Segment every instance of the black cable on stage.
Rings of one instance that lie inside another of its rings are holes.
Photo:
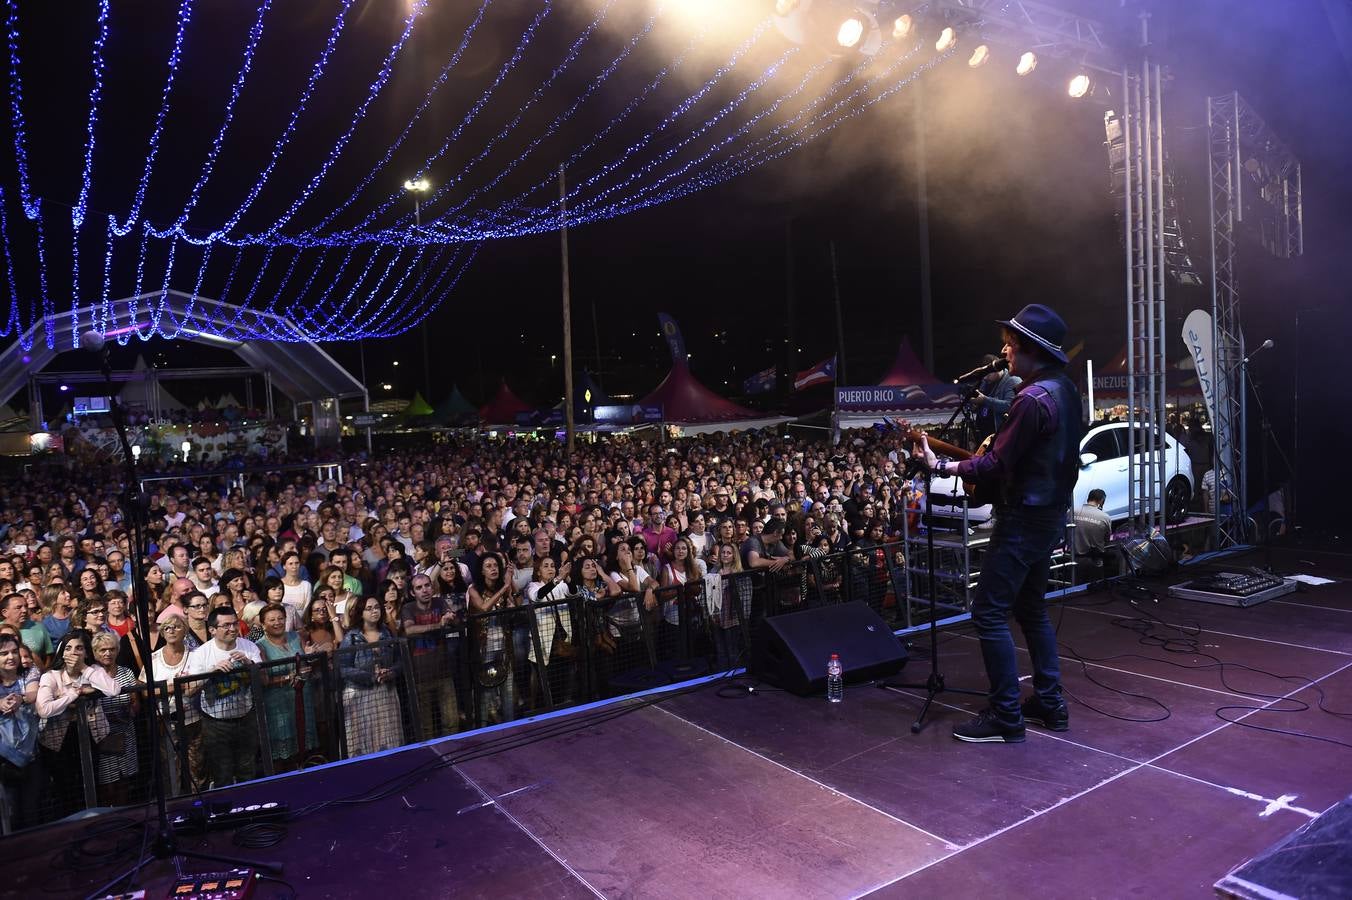
[[[248,849],[266,849],[277,845],[287,837],[288,831],[286,826],[280,823],[260,822],[242,826],[234,831],[232,837],[232,842],[235,846]]]
[[[1312,740],[1352,748],[1352,743],[1293,730],[1260,725],[1227,716],[1225,712],[1240,711],[1247,713],[1296,713],[1308,711],[1316,707],[1326,714],[1341,718],[1352,718],[1352,713],[1329,708],[1326,704],[1327,694],[1317,681],[1302,675],[1282,675],[1242,663],[1228,662],[1202,649],[1200,637],[1205,631],[1199,623],[1188,625],[1173,624],[1135,603],[1135,596],[1123,596],[1115,588],[1113,599],[1130,601],[1138,613],[1136,617],[1121,617],[1112,619],[1109,624],[1135,633],[1140,644],[1174,654],[1186,654],[1208,660],[1206,664],[1192,665],[1140,654],[1119,654],[1103,657],[1089,657],[1075,654],[1076,661],[1101,663],[1122,659],[1139,659],[1163,664],[1190,671],[1216,671],[1224,688],[1229,692],[1269,701],[1261,707],[1235,704],[1218,707],[1215,711],[1216,717],[1227,723],[1250,729]],[[1315,705],[1288,695],[1266,693],[1239,688],[1231,684],[1227,677],[1227,670],[1247,671],[1278,681],[1299,684],[1314,690],[1318,698]],[[1176,634],[1158,633],[1157,629],[1165,629]]]

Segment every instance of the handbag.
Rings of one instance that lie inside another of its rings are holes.
[[[598,652],[607,655],[613,655],[617,649],[617,642],[610,630],[608,618],[601,616],[598,630],[593,642],[594,649]]]
[[[555,632],[551,647],[549,663],[552,664],[557,661],[561,662],[575,660],[577,653],[570,635],[564,628],[559,614],[557,604],[553,608],[555,624]]]
[[[39,730],[36,716],[31,713],[24,712],[22,708],[11,714],[0,716],[0,758],[19,768],[27,766],[35,757]]]
[[[473,675],[476,684],[482,689],[496,689],[506,682],[511,675],[511,656],[503,650],[484,653],[478,666],[476,666]]]
[[[111,726],[100,702],[96,700],[85,700],[86,707],[83,712],[89,731],[91,740],[96,746],[101,746],[111,733]]]
[[[119,729],[114,731],[110,731],[108,735],[96,743],[95,748],[98,754],[102,755],[115,756],[121,755],[126,751],[127,737],[126,730]]]

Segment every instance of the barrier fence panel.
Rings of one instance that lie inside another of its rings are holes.
[[[354,646],[346,641],[334,652],[333,665],[338,675],[332,691],[337,754],[341,758],[350,758],[393,748],[417,741],[421,733],[415,705],[408,700],[413,696],[410,659],[407,643],[402,639],[390,639]]]
[[[769,616],[862,600],[894,627],[910,627],[926,608],[927,571],[905,556],[923,545],[913,536],[906,540],[808,556],[779,567],[709,575],[691,582],[612,596],[585,594],[467,614],[459,626],[432,626],[409,635],[367,643],[344,643],[330,653],[300,654],[156,684],[153,693],[161,714],[158,735],[149,735],[142,711],[152,691],[119,672],[124,691],[114,698],[87,697],[44,724],[33,769],[23,775],[39,787],[28,807],[7,781],[0,816],[6,829],[49,821],[91,806],[144,802],[152,797],[156,777],[174,797],[333,760],[350,758],[595,700],[628,694],[746,665],[759,631]],[[937,581],[971,578],[945,545],[938,557]],[[963,587],[941,591],[940,611],[965,608]],[[157,750],[163,762],[158,773],[151,766]]]
[[[406,680],[396,681],[407,685],[402,701],[412,708],[409,721],[417,726],[416,733],[411,736],[413,741],[427,740],[459,732],[462,727],[459,696],[459,683],[464,681],[462,651],[465,640],[463,628],[434,626],[405,638],[405,665],[408,676]]]
[[[328,653],[316,653],[272,660],[253,667],[254,706],[258,714],[260,733],[261,764],[265,774],[276,774],[339,759],[339,734],[335,724],[332,668]]]
[[[657,651],[655,632],[657,601],[654,595],[626,593],[611,597],[599,597],[585,602],[587,628],[590,634],[591,670],[590,694],[593,698],[600,699],[631,692],[636,673],[656,671]]]

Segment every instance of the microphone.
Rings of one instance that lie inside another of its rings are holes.
[[[1242,362],[1246,364],[1255,356],[1262,351],[1273,348],[1275,346],[1275,342],[1271,339],[1267,339],[1244,358]]]
[[[1007,369],[1009,365],[1008,361],[1002,357],[997,357],[995,360],[988,364],[973,369],[954,379],[952,383],[956,384],[976,378],[984,377],[989,374]]]
[[[85,332],[80,335],[79,342],[81,349],[92,352],[99,352],[103,350],[106,344],[105,336],[100,332],[96,330],[91,330]]]

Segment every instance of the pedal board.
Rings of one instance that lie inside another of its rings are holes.
[[[166,897],[170,900],[245,900],[253,896],[258,874],[252,869],[244,868],[224,872],[188,874],[178,877],[173,883]]]
[[[1294,592],[1298,589],[1298,582],[1258,570],[1216,572],[1168,587],[1168,595],[1179,598],[1231,606],[1248,607]]]

